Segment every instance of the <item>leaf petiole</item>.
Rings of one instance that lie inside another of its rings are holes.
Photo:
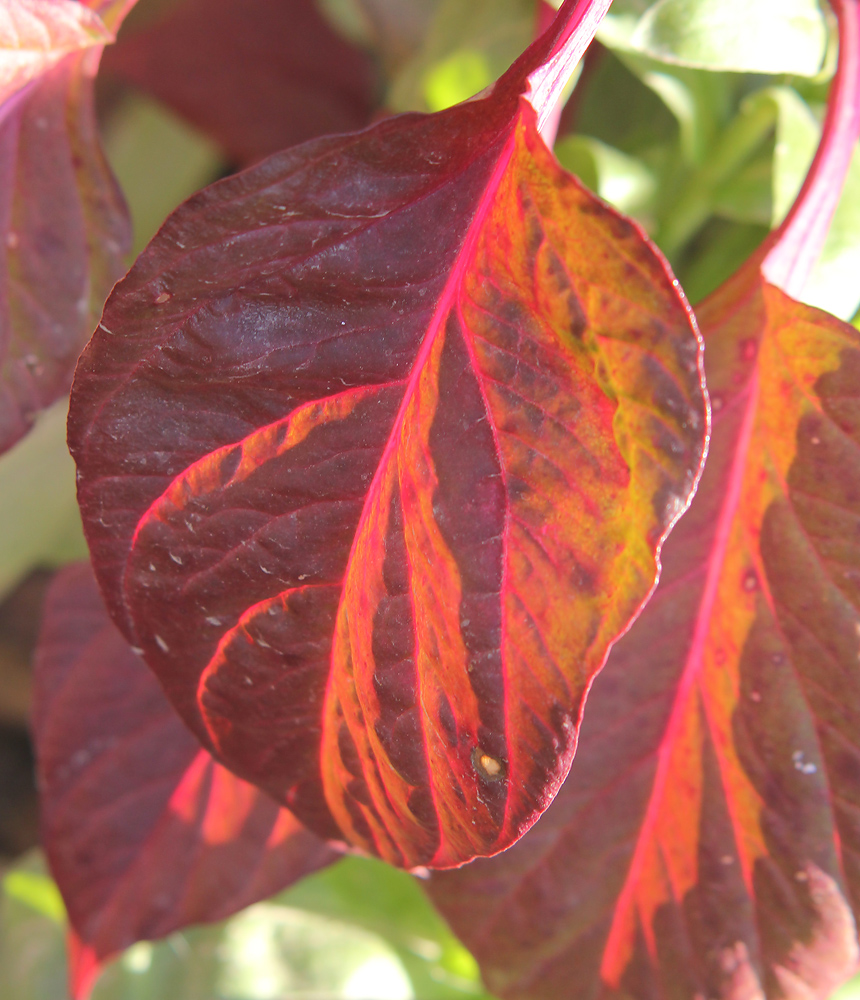
[[[839,52],[836,72],[829,95],[827,113],[818,150],[799,194],[786,218],[765,243],[760,252],[764,254],[762,272],[768,281],[795,297],[799,295],[820,253],[842,190],[856,141],[860,135],[860,0],[830,0],[838,22]]]
[[[558,121],[555,110],[576,67],[593,39],[600,24],[610,7],[612,0],[565,0],[547,33],[548,53],[537,69],[529,75],[527,97],[537,113],[538,128],[548,145],[552,145]]]

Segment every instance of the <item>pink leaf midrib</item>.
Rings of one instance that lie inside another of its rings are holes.
[[[645,862],[645,853],[649,840],[655,833],[664,791],[668,782],[672,763],[672,754],[694,686],[700,678],[711,618],[716,601],[721,576],[729,548],[732,526],[738,511],[757,410],[759,376],[755,371],[743,393],[745,409],[728,478],[724,501],[721,507],[712,549],[708,560],[704,587],[699,604],[693,636],[673,701],[673,708],[658,753],[658,760],[651,793],[625,881],[614,911],[613,918],[603,951],[601,975],[609,983],[617,979],[612,968],[625,928],[621,918],[633,907],[639,874]],[[745,863],[743,869],[747,889],[752,891]],[[731,797],[727,794],[726,799],[731,814]],[[741,840],[736,838],[742,862]]]
[[[426,333],[420,345],[407,381],[403,397],[369,488],[344,571],[344,580],[348,576],[350,566],[354,563],[359,539],[382,490],[385,470],[392,459],[399,439],[399,431],[403,424],[410,404],[436,341],[456,303],[464,278],[475,255],[479,237],[500,185],[512,158],[516,139],[517,114],[513,117],[509,127],[509,134],[500,152],[498,160],[481,194],[451,272],[441,292]],[[336,697],[335,682],[338,667],[334,660],[335,648],[333,643],[324,703],[328,704]],[[437,800],[434,781],[430,779],[429,784],[434,806]],[[340,616],[345,591],[345,587],[341,594],[338,612]],[[324,731],[321,745],[325,745],[328,740]],[[325,711],[323,717],[326,721],[330,719],[330,713]],[[374,789],[374,782],[368,780],[368,789]],[[420,701],[420,676],[418,679]],[[362,770],[366,765],[362,759]]]

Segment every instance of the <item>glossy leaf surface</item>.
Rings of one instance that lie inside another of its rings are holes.
[[[220,143],[228,154],[245,164],[312,137],[361,127],[368,123],[376,105],[378,85],[370,57],[335,32],[321,16],[314,0],[181,0],[167,16],[124,38],[104,56],[104,69],[149,92]]]
[[[89,565],[79,564],[60,571],[49,592],[36,664],[34,722],[42,803],[42,840],[74,927],[73,985],[76,995],[85,995],[100,963],[137,940],[160,937],[192,923],[218,920],[281,889],[337,857],[334,852],[264,794],[216,764],[177,717],[145,664],[129,647],[106,614]]]
[[[115,619],[143,653],[188,724],[222,761],[287,804],[313,829],[399,864],[449,866],[512,843],[545,808],[570,765],[582,699],[607,650],[650,592],[659,542],[686,503],[698,468],[705,426],[696,333],[671,275],[638,229],[588,194],[559,168],[535,131],[535,109],[522,96],[529,72],[540,116],[560,82],[554,70],[584,44],[573,28],[590,7],[568,3],[556,27],[499,82],[493,95],[437,115],[392,118],[363,133],[309,143],[205,191],[178,210],[114,293],[76,375],[69,440],[80,471],[79,497],[100,583]]]
[[[507,997],[826,996],[852,972],[858,957],[854,917],[860,905],[860,588],[860,335],[850,326],[794,301],[761,280],[753,265],[705,302],[698,313],[706,345],[706,369],[714,410],[712,443],[705,472],[692,506],[665,547],[662,582],[639,621],[615,648],[589,699],[577,760],[556,801],[535,829],[506,855],[433,879],[431,895],[481,963],[489,987]]]
[[[77,3],[40,3],[35,0],[12,0],[0,15],[0,195],[0,453],[25,434],[37,413],[68,390],[76,358],[95,325],[108,291],[123,269],[123,254],[131,243],[125,206],[101,152],[96,126],[92,87],[101,51],[100,43],[111,37],[98,13],[110,13],[116,21],[130,3],[120,0],[84,5]],[[6,88],[11,73],[21,84],[22,53],[26,48],[27,82],[13,93]],[[28,13],[29,36],[19,26],[22,13]]]

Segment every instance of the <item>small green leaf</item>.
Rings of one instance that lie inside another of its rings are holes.
[[[663,61],[712,70],[742,71],[775,74],[788,73],[811,77],[820,73],[824,64],[828,40],[828,29],[821,7],[814,0],[659,0],[640,19],[629,37],[630,47]]]
[[[493,79],[492,73],[487,57],[483,52],[471,49],[461,49],[451,54],[448,58],[437,64],[426,74],[424,81],[424,97],[430,111],[439,111],[468,99],[486,87]]]

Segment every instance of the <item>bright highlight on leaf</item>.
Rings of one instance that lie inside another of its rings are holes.
[[[111,42],[113,37],[94,10],[77,0],[6,0],[0,12],[0,119],[3,115],[2,106],[22,88],[46,72],[65,56],[93,46]]]
[[[583,699],[612,642],[635,615],[653,585],[660,542],[688,501],[698,470],[706,427],[697,338],[687,308],[664,263],[637,228],[595,199],[559,168],[537,133],[607,6],[568,2],[552,30],[497,83],[491,96],[435,115],[392,118],[365,132],[307,143],[205,191],[177,211],[115,292],[77,371],[69,438],[80,471],[79,496],[97,571],[114,618],[143,653],[186,722],[217,758],[285,803],[313,830],[404,866],[449,866],[508,847],[546,807],[570,766]]]

